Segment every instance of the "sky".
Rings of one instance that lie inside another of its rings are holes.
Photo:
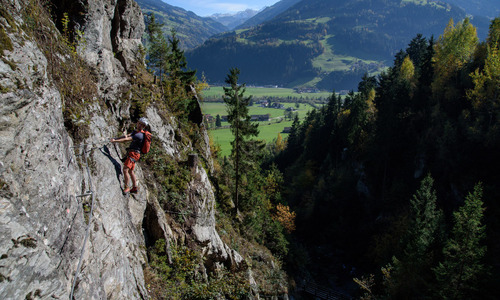
[[[180,7],[193,12],[200,16],[209,16],[215,13],[233,13],[250,9],[259,10],[266,6],[270,6],[279,1],[280,0],[162,0],[171,5]]]

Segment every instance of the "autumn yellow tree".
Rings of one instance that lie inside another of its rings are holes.
[[[276,140],[275,146],[276,152],[280,152],[284,150],[286,146],[286,142],[283,139],[280,133],[278,133],[278,136]]]
[[[445,99],[452,99],[457,96],[458,90],[453,84],[448,84],[452,79],[456,77],[465,64],[471,61],[479,41],[476,29],[470,22],[467,17],[465,20],[454,25],[453,19],[450,20],[443,34],[439,38],[435,46],[435,54],[433,59],[435,70],[435,79],[432,85],[432,90],[434,94],[438,96],[442,95]]]
[[[290,233],[296,229],[295,225],[295,221],[296,213],[290,210],[290,207],[282,204],[278,204],[276,209],[276,213],[275,218],[285,229],[288,233]]]
[[[477,69],[471,75],[475,87],[467,92],[467,97],[472,103],[473,115],[472,126],[473,134],[481,138],[481,140],[488,142],[495,139],[500,132],[500,60],[499,49],[500,27],[500,17],[493,21],[491,26],[487,44],[487,55],[483,70]]]

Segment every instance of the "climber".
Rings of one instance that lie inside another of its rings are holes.
[[[143,117],[138,120],[136,125],[136,129],[131,133],[118,138],[114,138],[109,141],[112,143],[119,143],[131,141],[130,145],[127,149],[128,153],[123,165],[124,183],[124,187],[123,194],[132,193],[138,193],[138,187],[136,177],[134,172],[135,164],[140,158],[141,151],[145,137],[146,132],[144,130],[148,125],[148,120]],[[129,186],[129,177],[132,181],[132,187]]]

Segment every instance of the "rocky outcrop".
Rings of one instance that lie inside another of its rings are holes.
[[[138,6],[131,0],[85,0],[85,15],[79,22],[79,28],[85,32],[85,44],[78,52],[97,70],[100,97],[106,100],[106,108],[92,102],[86,108],[89,115],[90,136],[83,142],[74,143],[64,126],[62,110],[64,102],[61,94],[51,80],[46,55],[22,29],[23,21],[21,10],[28,4],[20,0],[2,1],[1,27],[3,39],[8,39],[12,47],[4,47],[0,67],[0,299],[50,298],[69,299],[74,282],[74,299],[148,299],[143,276],[143,267],[147,262],[146,248],[148,239],[164,238],[172,244],[188,238],[195,241],[207,259],[208,269],[223,264],[234,269],[244,268],[244,262],[240,255],[223,243],[215,229],[215,198],[205,169],[198,164],[193,165],[187,200],[197,212],[188,224],[192,227],[182,234],[172,229],[169,215],[164,213],[157,200],[144,183],[144,174],[139,163],[136,172],[141,188],[138,194],[126,197],[122,195],[120,148],[106,142],[110,137],[115,136],[123,122],[129,118],[127,101],[119,98],[133,79],[133,67],[142,64],[139,53],[140,39],[144,26]],[[176,138],[176,119],[163,119],[155,109],[151,108],[146,112],[157,140],[168,154],[177,159],[191,146],[179,143]],[[207,136],[204,131],[205,155],[207,159],[210,153]]]
[[[129,75],[133,75],[134,67],[138,64],[143,64],[143,58],[141,52],[141,38],[145,28],[142,13],[137,3],[132,0],[95,0],[87,2],[86,11],[78,13],[84,13],[85,17],[82,24],[78,24],[84,33],[82,42],[78,48],[79,52],[89,64],[96,67],[100,72],[99,76],[101,80],[101,88],[105,97],[111,100],[117,98],[122,91],[120,88],[126,87]]]

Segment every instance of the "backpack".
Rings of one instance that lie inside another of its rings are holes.
[[[141,131],[144,135],[143,146],[142,144],[141,150],[141,154],[146,154],[149,152],[152,140],[152,134],[149,132],[145,130],[141,130]]]

